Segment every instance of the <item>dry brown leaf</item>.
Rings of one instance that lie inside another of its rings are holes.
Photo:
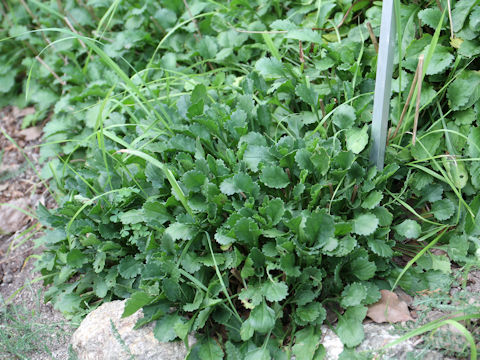
[[[0,234],[7,234],[12,233],[21,228],[28,220],[28,216],[14,208],[15,207],[24,209],[28,209],[28,202],[27,198],[21,198],[11,201],[10,203],[13,207],[5,205],[0,206]]]
[[[409,307],[411,306],[413,302],[413,298],[403,290],[401,288],[397,288],[395,291],[395,292],[398,296],[400,300],[406,302],[406,303]]]
[[[26,141],[30,141],[38,139],[42,134],[42,128],[38,126],[34,126],[36,127],[31,127],[20,131],[20,135],[24,137]]]
[[[413,320],[410,314],[407,303],[399,299],[398,295],[388,290],[381,290],[381,299],[376,303],[370,306],[367,313],[367,316],[377,323],[381,323],[385,322],[394,323],[406,321]]]
[[[24,117],[28,115],[31,115],[35,113],[35,108],[33,107],[29,107],[22,109],[19,108],[14,106],[11,111],[14,118],[20,118]]]

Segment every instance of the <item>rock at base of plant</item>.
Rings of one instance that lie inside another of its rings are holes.
[[[373,354],[377,356],[382,355],[381,359],[392,360],[406,360],[412,358],[416,358],[420,353],[423,360],[440,360],[445,359],[442,354],[429,350],[416,349],[414,343],[411,339],[406,340],[394,346],[384,350],[384,352],[381,351],[384,346],[400,338],[400,335],[392,334],[394,327],[390,324],[381,324],[369,323],[364,325],[365,338],[361,345],[358,346],[356,350],[360,352],[373,352]]]
[[[364,325],[365,338],[361,345],[356,349],[359,351],[372,351],[376,352],[381,349],[387,344],[396,340],[401,336],[397,335],[392,335],[393,326],[389,324],[378,324],[370,323]],[[387,349],[384,354],[384,358],[401,360],[407,358],[408,354],[412,354],[415,350],[412,341],[407,340],[397,345]]]
[[[183,360],[189,352],[182,341],[165,343],[160,343],[153,335],[153,322],[137,330],[133,329],[137,320],[143,317],[142,309],[129,317],[121,318],[125,305],[125,301],[113,301],[102,305],[87,316],[72,336],[71,344],[79,360],[128,360],[132,359],[141,360]],[[189,346],[193,345],[196,340],[193,336],[189,338]]]
[[[323,334],[322,344],[325,348],[326,354],[326,360],[337,360],[344,349],[344,345],[340,339],[328,326],[324,325],[321,329],[322,329],[322,336]]]
[[[421,352],[422,360],[447,360],[439,353],[431,350],[423,351],[416,348],[411,338],[383,351],[382,348],[389,343],[399,339],[400,335],[392,334],[393,330],[393,326],[389,324],[382,324],[368,323],[364,325],[365,337],[363,341],[353,352],[370,356],[375,359],[396,360],[405,360],[411,358],[416,358]],[[338,360],[344,350],[344,346],[338,336],[328,326],[322,326],[323,339],[322,343],[325,348],[326,353],[325,360]],[[345,353],[343,357],[345,360]]]

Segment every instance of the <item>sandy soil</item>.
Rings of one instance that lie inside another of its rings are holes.
[[[42,282],[37,280],[40,274],[34,272],[34,256],[42,251],[34,246],[34,240],[40,236],[40,226],[35,220],[7,205],[0,205],[0,308],[13,316],[17,310],[30,316],[24,322],[32,326],[30,330],[26,328],[23,335],[29,336],[29,331],[40,334],[42,340],[37,349],[28,354],[28,359],[37,360],[56,359],[60,360],[68,359],[68,344],[73,328],[51,305],[43,303],[43,290]],[[10,140],[0,133],[0,204],[9,204],[33,213],[39,202],[51,208],[54,204],[52,198],[22,154]],[[9,107],[0,111],[0,126],[23,150],[33,164],[40,170],[37,163],[41,134],[41,125],[21,131],[22,118],[34,112],[33,108],[20,109]],[[0,359],[9,359],[20,358],[10,354],[2,354],[2,345],[0,340]],[[11,325],[7,319],[0,317],[0,325],[7,326]]]

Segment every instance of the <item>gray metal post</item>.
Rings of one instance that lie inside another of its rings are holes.
[[[377,64],[376,82],[375,86],[372,129],[371,134],[373,145],[370,157],[371,161],[376,165],[378,170],[382,170],[384,166],[385,151],[389,114],[389,109],[391,93],[391,86],[393,66],[393,53],[395,38],[395,13],[393,0],[383,0],[380,34],[379,49]]]

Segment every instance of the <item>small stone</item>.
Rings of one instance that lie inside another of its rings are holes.
[[[71,341],[72,348],[77,354],[78,360],[129,360],[133,358],[137,360],[183,360],[186,356],[188,351],[183,342],[179,341],[166,343],[160,343],[153,335],[154,322],[149,324],[137,330],[132,329],[139,318],[143,317],[142,309],[127,318],[121,318],[123,313],[126,300],[104,303],[85,318],[73,335]],[[189,336],[188,342],[191,347],[197,341],[193,336]],[[120,334],[121,341],[118,337]]]
[[[4,275],[3,279],[3,283],[8,284],[12,283],[13,281],[13,276],[9,273],[8,273]]]

